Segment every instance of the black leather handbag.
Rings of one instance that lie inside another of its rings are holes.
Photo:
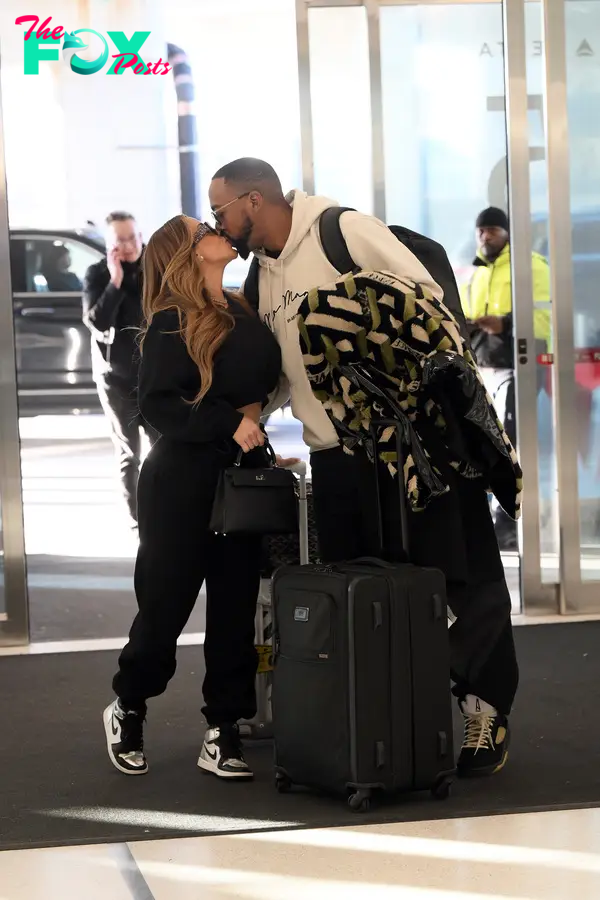
[[[244,534],[263,535],[296,533],[299,527],[297,499],[295,489],[295,477],[291,471],[277,467],[275,453],[268,442],[264,446],[271,465],[257,468],[243,467],[242,462],[244,455],[241,449],[234,465],[223,470],[220,475],[213,505],[209,529],[218,534]]]

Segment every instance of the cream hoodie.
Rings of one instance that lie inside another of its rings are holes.
[[[256,255],[259,261],[259,315],[275,335],[281,348],[283,376],[279,390],[271,398],[265,412],[273,411],[290,397],[292,413],[303,425],[304,441],[312,451],[332,448],[339,443],[335,430],[321,404],[313,395],[303,363],[296,320],[302,298],[312,289],[324,286],[336,280],[340,274],[332,267],[324,253],[320,242],[318,219],[325,209],[339,205],[335,201],[296,190],[285,197],[293,208],[292,226],[288,240],[279,257],[274,259],[259,251]],[[360,269],[372,271],[387,271],[427,286],[439,300],[444,294],[417,258],[376,218],[351,210],[341,216],[340,225],[351,256]]]

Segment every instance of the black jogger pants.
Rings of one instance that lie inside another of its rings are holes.
[[[219,471],[234,460],[234,451],[211,445],[179,444],[160,439],[141,468],[138,490],[138,507],[140,543],[135,570],[135,589],[139,610],[119,660],[119,668],[112,685],[125,708],[145,710],[146,700],[163,692],[175,672],[177,641],[188,620],[204,582],[207,590],[207,612],[204,648],[206,672],[203,688],[205,705],[202,711],[210,725],[232,723],[241,718],[252,718],[256,712],[255,681],[257,658],[254,642],[255,616],[260,574],[260,538],[244,536],[217,536],[209,531],[208,525]]]

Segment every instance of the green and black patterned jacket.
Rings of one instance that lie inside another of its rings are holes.
[[[373,420],[392,417],[403,425],[404,478],[408,500],[413,511],[423,510],[431,500],[449,489],[436,463],[441,449],[446,462],[465,478],[482,478],[509,515],[519,518],[523,478],[518,459],[481,379],[470,351],[460,335],[456,321],[447,308],[420,285],[383,272],[360,272],[308,293],[300,305],[298,319],[304,363],[315,396],[321,402],[336,427],[347,452],[352,453],[357,443],[371,449],[370,427]],[[378,455],[395,475],[398,468],[394,429],[382,429],[378,439]],[[382,390],[383,397],[365,388],[354,376],[355,369],[368,369],[371,380]]]

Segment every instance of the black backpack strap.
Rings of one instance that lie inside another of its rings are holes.
[[[358,268],[350,254],[340,226],[340,219],[342,214],[347,211],[355,211],[351,208],[339,207],[330,207],[321,214],[319,222],[319,236],[323,250],[330,264],[341,274],[353,272]]]
[[[260,268],[258,259],[254,257],[247,274],[243,287],[244,296],[248,303],[254,311],[258,313],[259,303],[259,270]]]

